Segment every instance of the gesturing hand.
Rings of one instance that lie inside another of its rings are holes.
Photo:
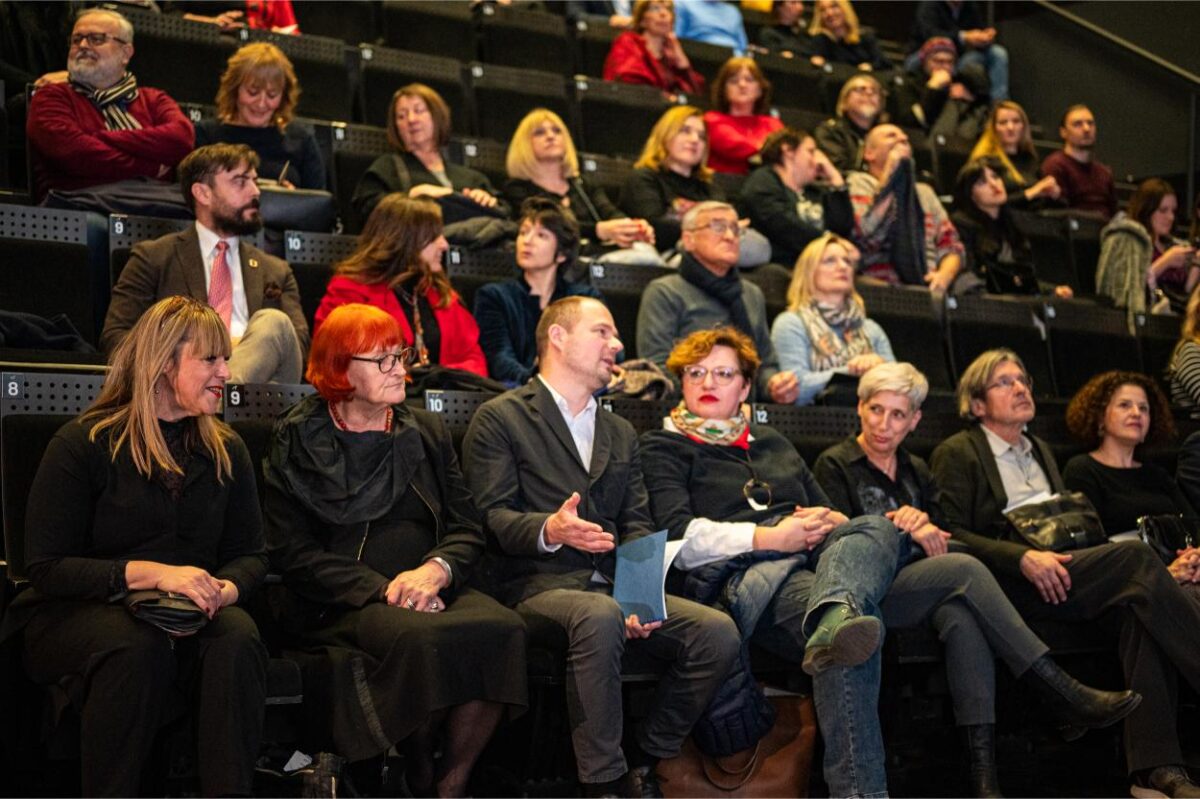
[[[1063,565],[1072,559],[1073,555],[1041,551],[1031,549],[1025,552],[1020,561],[1021,572],[1037,589],[1045,602],[1056,605],[1067,600],[1067,592],[1071,589],[1071,579],[1068,571]]]
[[[599,525],[581,518],[577,515],[577,507],[580,501],[580,494],[574,491],[558,510],[548,518],[545,524],[545,542],[550,545],[563,544],[589,553],[600,553],[612,550],[616,544],[613,534],[604,531]]]

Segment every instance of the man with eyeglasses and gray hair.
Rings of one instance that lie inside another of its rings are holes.
[[[683,218],[680,243],[684,252],[677,274],[661,277],[651,282],[643,293],[637,320],[637,355],[664,367],[669,353],[677,341],[695,331],[729,324],[751,337],[762,362],[755,387],[757,400],[788,404],[796,400],[799,388],[794,372],[780,370],[777,356],[770,338],[764,295],[757,285],[741,279],[735,267],[739,256],[742,231],[735,208],[727,203],[709,201],[696,204]]]
[[[1164,565],[1147,545],[1136,539],[1059,552],[1036,549],[1021,541],[1004,514],[1010,509],[1044,500],[1066,490],[1049,445],[1024,431],[1036,413],[1033,382],[1018,355],[1010,349],[993,349],[979,355],[965,370],[956,389],[960,415],[976,424],[948,438],[932,452],[931,471],[941,490],[942,524],[954,537],[969,545],[971,552],[988,566],[1017,611],[1029,622],[1047,621],[1060,623],[1043,629],[1050,647],[1078,642],[1057,639],[1074,624],[1087,625],[1087,632],[1114,647],[1123,667],[1127,687],[1143,696],[1142,704],[1125,718],[1125,753],[1134,797],[1197,797],[1200,791],[1185,768],[1176,724],[1180,676],[1200,691],[1200,603],[1177,584]]]
[[[171,180],[175,165],[194,147],[194,128],[175,101],[161,90],[141,87],[127,66],[134,53],[132,24],[118,12],[92,8],[78,15],[71,34],[66,82],[51,82],[37,89],[30,102],[27,131],[33,170],[35,199],[41,201],[50,189],[74,190],[138,177]]]

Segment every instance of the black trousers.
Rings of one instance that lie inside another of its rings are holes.
[[[177,690],[190,700],[197,727],[198,762],[203,796],[250,795],[262,731],[266,683],[267,654],[251,616],[236,606],[224,608],[196,635],[172,640],[164,632],[131,616],[122,606],[90,601],[48,601],[38,607],[24,630],[24,663],[34,682],[63,686],[81,717],[82,791],[87,796],[137,796],[143,769],[160,726],[166,721]]]
[[[1177,584],[1154,553],[1141,542],[1127,541],[1071,552],[1072,560],[1065,565],[1073,582],[1066,601],[1055,606],[1044,601],[1033,584],[1022,577],[997,576],[1001,585],[1020,614],[1029,621],[1046,620],[1087,623],[1104,621],[1103,629],[1111,629],[1129,688],[1143,695],[1142,704],[1126,718],[1125,741],[1128,766],[1131,771],[1184,762],[1177,729],[1178,679],[1181,675],[1200,691],[1200,602],[1195,594]]]

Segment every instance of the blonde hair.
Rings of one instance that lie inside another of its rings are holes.
[[[94,442],[103,431],[108,431],[110,455],[114,461],[123,447],[127,447],[137,472],[149,479],[156,469],[182,474],[182,468],[172,457],[160,430],[154,395],[172,388],[157,385],[171,366],[178,367],[187,345],[197,357],[221,355],[228,359],[232,350],[228,332],[221,318],[210,306],[189,297],[173,296],[158,301],[144,313],[112,355],[108,375],[96,403],[79,418],[81,422],[96,421],[88,437]],[[196,418],[189,444],[201,443],[214,462],[218,481],[231,472],[231,461],[225,444],[233,435],[232,430],[215,416],[202,415]]]
[[[849,252],[849,241],[831,232],[827,232],[808,244],[797,259],[787,293],[788,311],[795,311],[806,306],[811,302],[814,290],[815,273],[826,250],[830,246],[836,244],[841,246]],[[860,309],[864,307],[863,299],[852,286],[849,297]]]
[[[1018,114],[1023,124],[1023,132],[1017,149],[1030,155],[1036,154],[1032,139],[1028,117],[1022,106],[1012,100],[1004,100],[996,103],[988,117],[985,129],[970,154],[969,161],[974,161],[986,157],[991,157],[999,160],[1010,177],[1020,185],[1025,185],[1026,179],[1012,162],[1000,143],[996,131],[998,113],[1002,110],[1014,111]]]
[[[959,415],[967,420],[977,420],[971,409],[971,402],[977,399],[981,400],[985,397],[988,383],[994,371],[1005,362],[1014,362],[1028,377],[1028,373],[1022,360],[1013,350],[1006,348],[998,348],[983,352],[966,368],[959,380],[956,390],[956,396]]]
[[[838,96],[835,108],[835,115],[842,118],[845,114],[846,102],[852,90],[862,83],[872,83],[878,91],[881,111],[876,120],[884,119],[883,110],[886,99],[886,92],[882,84],[872,75],[864,74],[857,74],[848,79],[843,85]]]
[[[841,7],[847,25],[847,33],[843,41],[849,44],[856,44],[860,42],[860,24],[856,13],[848,0],[829,0]],[[822,0],[818,0],[814,4],[814,11],[808,31],[811,37],[824,34],[835,40],[833,33],[823,25],[818,8]]]
[[[577,152],[568,127],[556,113],[546,108],[535,108],[522,119],[511,138],[506,157],[506,172],[510,178],[532,180],[536,172],[536,158],[533,151],[532,142],[534,129],[544,122],[549,122],[561,128],[564,139],[565,150],[562,165],[564,179],[577,178],[580,174]]]
[[[680,132],[687,121],[693,118],[700,119],[703,125],[703,112],[694,106],[684,105],[670,108],[656,122],[647,139],[641,154],[634,167],[655,170],[661,169],[668,159],[668,144]],[[708,153],[707,130],[705,127],[705,139],[704,150],[699,164],[693,168],[692,176],[709,183],[712,178],[712,171],[706,164]]]
[[[240,87],[245,84],[262,87],[279,87],[281,91],[281,103],[275,114],[274,122],[281,131],[292,120],[301,92],[298,80],[292,64],[286,55],[275,45],[265,42],[255,42],[243,46],[229,58],[226,69],[221,78],[216,98],[218,117],[224,123],[234,123],[238,116],[237,100]]]

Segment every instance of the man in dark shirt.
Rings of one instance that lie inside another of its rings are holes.
[[[1106,221],[1116,213],[1117,203],[1112,170],[1093,158],[1097,134],[1096,120],[1087,105],[1078,104],[1067,109],[1060,126],[1060,135],[1064,142],[1064,148],[1047,156],[1040,167],[1042,176],[1053,176],[1062,190],[1062,198],[1070,208],[1101,213]]]
[[[957,65],[980,64],[987,72],[992,90],[992,100],[1008,99],[1009,86],[1009,58],[1007,49],[996,42],[997,30],[987,23],[981,3],[972,1],[927,0],[918,4],[911,33],[910,54],[905,66],[911,71],[916,67],[917,53],[925,42],[934,37],[946,37],[952,39],[961,54]]]

